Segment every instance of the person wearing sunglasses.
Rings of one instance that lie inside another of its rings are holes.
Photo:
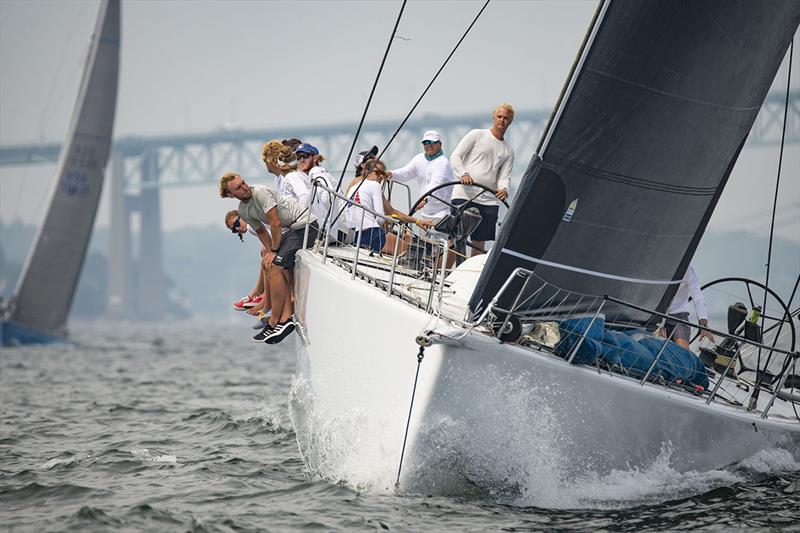
[[[430,227],[430,223],[416,219],[395,209],[383,195],[381,185],[387,175],[385,162],[378,159],[372,159],[364,163],[362,174],[352,181],[347,192],[348,198],[357,205],[364,206],[379,214],[377,216],[370,212],[348,204],[345,214],[348,227],[356,239],[360,227],[361,235],[359,245],[369,247],[372,251],[390,255],[394,254],[397,236],[393,233],[387,233],[386,229],[391,225],[390,219],[396,219],[409,224],[416,224],[422,227]],[[411,235],[398,244],[398,256],[406,252]]]
[[[308,186],[309,194],[313,185],[318,183],[332,190],[336,187],[336,180],[321,164],[324,158],[316,147],[304,142],[296,147],[295,156],[297,160],[297,171]],[[311,211],[320,223],[326,221],[332,204],[336,205],[337,209],[341,208],[334,195],[323,189],[318,189],[314,195]],[[332,232],[335,241],[336,233]]]
[[[295,328],[291,290],[291,270],[294,265],[295,254],[302,247],[306,225],[309,225],[309,245],[314,243],[317,233],[316,218],[292,198],[280,195],[264,185],[248,185],[240,174],[228,171],[220,180],[220,196],[224,198],[234,198],[239,200],[237,211],[240,218],[253,229],[266,250],[262,260],[269,292],[270,307],[272,313],[266,326],[253,337],[254,341],[273,344],[283,341]]]
[[[424,133],[421,141],[423,152],[416,155],[403,167],[387,172],[387,178],[396,181],[405,183],[414,181],[418,182],[420,195],[444,183],[457,181],[449,161],[443,152],[441,135],[435,130],[429,130]],[[436,221],[450,214],[450,207],[446,201],[450,203],[453,187],[445,187],[432,195],[418,213],[421,218]]]
[[[257,278],[257,283],[251,292],[246,296],[233,304],[235,310],[245,310],[249,314],[257,317],[258,319],[254,328],[259,330],[266,326],[270,312],[268,285],[266,282],[264,270],[259,263],[259,268]],[[233,210],[226,212],[225,219],[225,224],[228,229],[244,243],[243,237],[246,232],[258,238],[257,232],[250,227],[245,220],[240,217],[238,211]],[[261,259],[265,255],[266,249],[261,245]]]
[[[296,165],[294,170],[284,174],[280,179],[276,180],[277,186],[277,192],[282,196],[287,196],[293,199],[305,208],[308,204],[310,189],[310,180],[307,172],[302,169],[314,164],[314,157],[319,155],[318,149],[307,143],[301,143],[295,147],[294,158]]]

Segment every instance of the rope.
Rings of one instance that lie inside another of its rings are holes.
[[[380,65],[356,132],[346,158],[335,190],[340,191],[341,187],[349,162],[354,150],[374,94],[390,49],[395,37],[397,29],[407,2],[407,0],[403,0],[402,4]],[[335,203],[332,202],[321,228],[322,229],[326,228],[331,214],[335,208]],[[333,227],[338,221],[347,205],[345,204],[334,219],[331,225]],[[323,231],[320,231],[317,239],[320,243],[323,236]]]
[[[476,23],[478,19],[489,4],[491,0],[486,1],[464,33],[454,47],[441,66],[406,116],[396,130],[378,157],[379,160],[402,129],[428,91],[436,80],[463,41]]]
[[[489,4],[491,0],[486,1],[440,67],[420,96],[387,142],[386,145],[378,155],[376,159],[381,159],[383,155],[399,133],[424,97],[468,34],[476,23],[478,19]],[[344,205],[333,221],[339,220],[347,205]],[[363,179],[356,187],[351,198],[357,193],[363,183]],[[343,172],[338,185],[340,185],[344,176]],[[353,147],[348,155],[348,162],[352,153]],[[354,139],[353,146],[357,140]],[[361,125],[358,126],[360,131]]]
[[[399,486],[400,477],[401,475],[403,462],[412,413],[421,364],[424,358],[424,346],[420,345],[418,354],[417,355],[417,366],[414,383],[407,421],[405,431],[396,481],[395,486],[396,490]]]
[[[408,0],[403,0],[402,4],[389,40],[382,60],[375,79],[355,135],[343,167],[337,186],[336,190],[340,189],[347,167],[347,163],[350,159],[354,150],[367,113],[370,105],[387,58],[404,10]]]
[[[789,98],[794,42],[793,38],[789,50],[789,55],[785,104],[777,174],[770,229],[766,271],[765,287],[769,288],[769,283],[775,219],[776,214],[784,149],[786,128],[789,102]],[[768,293],[765,289],[762,309],[761,324],[761,328],[763,331],[766,312],[766,306]],[[756,391],[761,381],[759,374],[761,359],[761,350],[759,349],[757,362],[756,383],[757,384]],[[754,390],[754,396],[758,395]]]

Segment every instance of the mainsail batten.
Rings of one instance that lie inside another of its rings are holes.
[[[799,2],[684,2],[645,2],[611,1],[604,3],[588,44],[538,153],[529,167],[470,301],[471,311],[478,312],[517,266],[535,270],[538,277],[565,289],[588,295],[608,294],[650,308],[664,309],[674,292],[675,283],[654,284],[638,283],[634,280],[679,281],[697,245],[800,20]],[[629,281],[590,275],[591,271],[607,273]],[[630,315],[619,318],[636,320],[640,317]],[[574,302],[565,300],[565,309]]]
[[[105,169],[109,154],[115,113],[119,64],[120,22],[120,0],[102,0],[67,136],[59,157],[58,174],[51,189],[48,211],[27,258],[11,301],[9,321],[25,327],[26,331],[38,331],[47,336],[62,335],[82,267],[92,230],[103,183]]]

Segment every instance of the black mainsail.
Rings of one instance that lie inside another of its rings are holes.
[[[61,149],[58,174],[52,187],[47,214],[25,263],[12,299],[8,321],[3,326],[3,341],[12,343],[46,341],[62,335],[86,253],[102,188],[105,169],[109,154],[116,106],[120,36],[120,0],[103,0],[100,5],[78,95],[65,142]]]
[[[601,5],[565,91],[504,222],[469,304],[473,314],[484,307],[516,267],[526,268],[551,285],[586,295],[609,295],[660,311],[666,308],[693,255],[800,21],[800,1],[794,0],[606,0]],[[535,307],[553,297],[553,289],[531,294],[527,307]],[[645,318],[617,308],[621,320],[640,321]],[[564,309],[574,310],[577,297],[557,299]],[[541,288],[542,280],[529,284],[528,291]]]

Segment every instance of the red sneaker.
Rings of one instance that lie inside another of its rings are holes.
[[[255,297],[246,296],[241,299],[233,304],[234,309],[241,311],[254,307],[262,302],[264,296],[260,295]]]
[[[233,304],[233,307],[235,310],[242,311],[253,307],[257,304],[261,302],[263,296],[258,296],[252,299],[250,296],[246,296],[241,299]]]

